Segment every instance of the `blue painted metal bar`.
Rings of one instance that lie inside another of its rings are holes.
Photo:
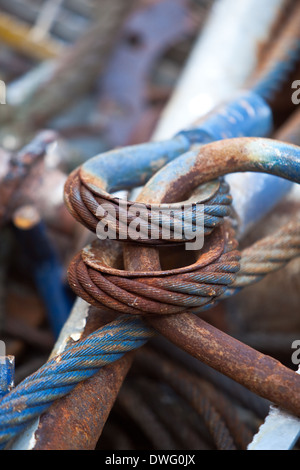
[[[272,110],[263,98],[251,91],[240,94],[232,101],[218,107],[190,128],[180,132],[172,139],[162,142],[156,142],[123,148],[101,154],[86,162],[81,168],[80,172],[82,180],[88,188],[101,196],[106,196],[107,192],[116,191],[121,189],[144,185],[155,172],[168,163],[181,156],[195,146],[199,148],[203,144],[224,139],[245,136],[252,136],[261,137],[270,135],[272,131]],[[238,236],[241,237],[250,227],[256,223],[282,199],[292,187],[292,182],[269,174],[255,174],[247,173],[243,175],[226,175],[226,180],[230,185],[234,208],[239,218]],[[71,206],[66,196],[67,205]],[[185,158],[188,160],[190,153]]]
[[[251,91],[238,93],[229,101],[218,106],[207,115],[195,122],[191,128],[179,132],[178,135],[183,135],[187,137],[191,143],[207,143],[219,140],[245,136],[261,137],[269,135],[272,132],[273,122],[272,112],[269,106],[261,96]]]
[[[60,332],[61,329],[68,317],[73,304],[73,299],[68,287],[63,282],[63,270],[57,254],[48,236],[44,222],[38,216],[27,228],[23,227],[18,222],[18,217],[14,217],[14,225],[17,238],[26,256],[29,260],[31,264],[34,281],[44,303],[47,311],[49,323],[56,338]]]
[[[246,92],[237,96],[236,99],[219,107],[194,126],[179,133],[172,139],[162,142],[156,142],[126,147],[101,154],[85,162],[81,168],[81,176],[85,184],[94,192],[105,191],[112,192],[145,184],[154,173],[169,162],[186,152],[195,144],[202,144],[223,139],[244,136],[266,136],[272,131],[272,113],[270,108],[260,96],[251,92]]]
[[[252,138],[243,137],[232,139],[227,139],[210,143],[203,146],[198,150],[192,150],[182,155],[164,167],[152,177],[143,190],[143,199],[153,203],[164,200],[175,184],[180,198],[180,179],[189,178],[191,188],[228,173],[248,171],[269,173],[299,183],[300,179],[300,147],[268,138]],[[250,192],[247,196],[252,200]]]
[[[168,142],[149,144],[127,148],[120,151],[116,150],[94,158],[82,167],[81,172],[86,184],[91,187],[97,192],[100,187],[102,191],[113,191],[124,188],[133,187],[146,182],[154,172],[171,160],[188,151],[192,145],[230,137],[239,137],[243,135],[250,135],[262,136],[267,135],[271,129],[271,111],[261,98],[264,107],[267,112],[262,119],[254,111],[253,107],[245,100],[243,104],[245,115],[238,112],[233,115],[224,111],[220,115],[220,126],[215,134],[209,135],[214,126],[197,127],[180,133]],[[19,398],[22,400],[26,393],[31,392],[33,395],[30,402],[24,398],[24,402],[30,407],[17,417],[18,425],[22,419],[24,424],[32,412],[29,408],[34,405],[35,409],[31,417],[39,413],[35,398],[35,383],[29,380],[20,391]],[[5,409],[5,402],[2,406],[4,413],[2,424],[2,442],[6,442],[11,437],[17,432],[9,429],[7,433],[5,428],[16,422],[15,416],[10,422]],[[44,404],[48,400],[52,400],[60,394],[67,393],[60,388],[57,392],[51,389],[51,396],[45,396],[39,387],[43,387],[43,382],[37,382],[38,394]],[[71,348],[66,356],[68,358],[67,365],[79,365],[79,359],[73,354],[75,349]],[[130,334],[131,336],[134,328],[139,327],[139,334],[145,334],[145,325],[134,317]],[[113,339],[113,343],[108,346],[110,351],[124,340],[121,334],[108,339]],[[222,116],[225,112],[226,118],[223,122],[227,130],[222,133]],[[75,380],[74,374],[67,374],[66,382]],[[253,166],[259,169],[259,158],[253,160]],[[53,380],[58,378],[53,371],[52,378],[49,382],[52,387]],[[85,373],[81,372],[76,377],[76,381],[83,377]],[[268,159],[263,160],[264,168],[268,168]],[[284,167],[285,161],[281,160],[283,166],[280,171],[285,175]],[[92,365],[88,359],[88,363],[79,367],[83,368]],[[97,347],[97,359],[99,354],[100,343]],[[293,172],[293,178],[298,178],[297,173]],[[61,356],[55,365],[60,365]],[[207,120],[216,118],[212,114]],[[9,399],[6,404],[9,409]],[[286,177],[290,174],[287,170]],[[133,345],[128,345],[129,350]],[[43,410],[45,405],[40,405]],[[7,418],[6,427],[4,422]],[[231,103],[229,107],[235,106]],[[217,127],[219,122],[215,121]],[[243,127],[240,122],[245,123]],[[279,173],[275,167],[275,172]]]

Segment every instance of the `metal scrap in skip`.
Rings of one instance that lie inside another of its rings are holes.
[[[4,450],[69,450],[102,451],[104,464],[133,466],[173,464],[189,467],[199,464],[200,450],[300,450],[300,53],[300,3],[293,0],[102,0],[0,0],[0,448]]]

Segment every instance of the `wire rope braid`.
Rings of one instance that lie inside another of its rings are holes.
[[[100,243],[95,253],[92,247],[88,247],[76,256],[69,267],[68,274],[69,283],[77,295],[98,308],[106,308],[128,314],[138,315],[159,314],[172,314],[187,311],[197,313],[205,306],[212,305],[217,297],[223,294],[236,278],[239,267],[239,253],[236,249],[237,245],[233,230],[227,226],[215,230],[206,244],[204,253],[200,252],[197,262],[187,267],[153,273],[129,272],[113,268],[108,267],[109,261],[107,255],[105,266],[101,265],[96,254],[105,251],[105,246]]]
[[[145,325],[141,318],[125,316],[102,328],[85,339],[69,347],[64,353],[49,361],[36,373],[29,377],[4,397],[0,403],[0,440],[2,449],[9,440],[16,436],[32,419],[46,409],[54,400],[67,393],[79,382],[89,377],[105,364],[115,360],[127,351],[139,347],[153,335],[153,331]],[[128,184],[128,176],[124,182],[126,187],[133,187],[139,184],[144,184],[155,171],[170,161],[189,151],[193,143],[202,144],[209,141],[245,135],[266,135],[270,130],[270,112],[260,100],[261,109],[257,114],[260,119],[255,119],[250,123],[245,119],[243,123],[237,122],[236,128],[232,129],[233,119],[229,120],[230,112],[235,111],[231,116],[235,118],[248,112],[250,106],[241,106],[241,113],[236,113],[236,103],[227,113],[220,113],[217,120],[219,127],[217,132],[210,132],[214,125],[207,125],[179,133],[174,140],[168,142],[162,154],[156,155],[156,160],[150,157],[150,168],[145,172],[141,172],[138,179]],[[275,160],[276,169],[269,167],[267,162],[255,161],[250,171],[267,171],[290,179],[299,182],[299,169],[295,168],[296,163],[285,161],[286,169],[282,169]],[[101,177],[90,178],[89,168],[82,168],[80,172],[80,181],[84,182],[83,195],[86,187],[97,197],[107,196],[97,189]],[[76,212],[79,190],[73,186],[72,191],[66,194],[66,202],[70,211],[80,222],[85,224],[84,217]],[[251,103],[259,101],[259,97],[252,93],[248,93],[247,97]],[[231,171],[246,171],[245,166],[238,166]],[[69,189],[75,179],[73,174],[68,181]],[[147,153],[152,154],[148,143],[143,149]],[[209,171],[207,181],[211,181],[213,171]],[[189,156],[193,159],[198,152],[194,150]],[[175,141],[179,149],[171,151]],[[117,154],[116,165],[121,164],[118,160],[120,153]],[[256,114],[252,107],[250,114]],[[163,142],[157,145],[163,148]],[[223,125],[228,126],[225,132]],[[116,171],[113,164],[112,171]],[[87,358],[83,355],[87,351]],[[282,148],[276,150],[280,153]],[[227,211],[222,217],[228,215]]]
[[[108,202],[114,206],[114,210],[120,223],[117,227],[118,239],[128,239],[128,229],[122,222],[127,217],[121,217],[124,210],[130,223],[133,215],[127,213],[132,205],[130,201],[120,209],[120,199],[114,197],[106,192],[107,188],[105,158],[111,162],[113,170],[117,170],[117,166],[124,166],[124,159],[145,161],[145,155],[150,155],[152,162],[150,166],[142,169],[140,165],[136,172],[140,177],[135,181],[127,174],[127,187],[144,184],[151,175],[169,161],[190,150],[193,143],[199,145],[207,142],[227,138],[242,136],[265,136],[271,132],[272,122],[272,113],[264,100],[270,100],[281,87],[299,60],[300,43],[299,30],[299,6],[297,6],[290,15],[283,30],[272,47],[268,60],[264,62],[262,69],[257,72],[258,78],[252,80],[251,91],[246,92],[230,104],[215,110],[214,118],[207,116],[189,129],[179,132],[174,138],[164,142],[145,144],[112,151],[94,158],[91,162],[77,170],[71,176],[66,186],[66,202],[70,211],[75,218],[89,229],[95,232],[97,225],[101,219],[101,215],[97,214],[97,207]],[[212,229],[222,223],[223,218],[227,216],[229,201],[222,195],[219,200],[205,200],[205,230],[210,234]],[[160,240],[151,240],[143,238],[142,243],[159,244]],[[148,221],[149,205],[144,212]],[[124,174],[128,173],[129,167],[126,163]],[[252,120],[247,113],[251,107]]]
[[[300,219],[298,214],[288,223],[271,235],[267,236],[248,247],[241,252],[240,269],[235,280],[226,295],[232,295],[242,288],[258,282],[267,275],[283,267],[291,260],[300,256]]]
[[[115,321],[106,325],[84,339],[73,344],[60,354],[50,360],[35,373],[28,377],[1,400],[0,405],[0,448],[5,447],[6,443],[20,432],[28,423],[48,408],[53,401],[67,394],[80,382],[92,376],[103,366],[117,360],[128,351],[141,347],[145,342],[153,336],[154,332],[141,322],[132,317],[122,316]]]
[[[75,257],[69,269],[69,282],[76,294],[97,307],[103,307],[129,314],[174,314],[186,310],[197,313],[213,304],[217,297],[224,295],[237,276],[241,278],[239,262],[239,254],[236,250],[236,244],[231,230],[231,245],[209,260],[209,265],[205,266],[205,252],[203,261],[203,252],[195,263],[180,270],[160,271],[156,273],[125,272],[110,265],[109,256],[102,257],[103,246],[97,246],[98,241],[92,247],[88,247]],[[300,155],[300,147],[269,139],[237,138],[204,145],[194,157],[183,155],[167,165],[150,179],[144,189],[144,196],[152,200],[154,196],[161,200],[179,193],[184,184],[180,184],[180,180],[186,181],[188,177],[192,187],[231,171],[262,171],[277,175],[298,182],[300,181],[299,161]],[[223,229],[223,239],[228,243],[228,232]],[[216,228],[213,234],[213,239],[217,240],[216,233]],[[182,169],[178,177],[177,165]]]
[[[47,408],[54,400],[67,393],[80,381],[89,377],[105,364],[114,361],[127,351],[137,348],[143,344],[153,333],[140,318],[125,316],[94,333],[86,339],[71,346],[64,353],[48,362],[39,371],[28,378],[12,391],[7,394],[0,403],[0,441],[2,446],[23,429],[25,425]],[[257,139],[233,139],[233,141],[210,144],[202,148],[201,152],[206,153],[207,157],[214,154],[214,166],[209,158],[199,158],[207,170],[207,177],[205,168],[196,167],[199,171],[197,179],[195,175],[191,178],[193,184],[199,184],[199,173],[204,178],[210,178],[211,174],[222,173],[226,171],[238,171],[241,167],[244,171],[259,168],[260,172],[268,170],[275,173],[299,182],[299,162],[297,158],[298,147],[262,139],[258,144]],[[227,252],[226,243],[218,245],[217,251],[211,246],[213,254],[212,258],[213,262],[224,253],[231,253],[230,249],[236,248],[228,236],[229,248]],[[250,142],[257,153],[248,153]],[[228,147],[233,145],[235,158],[231,154]],[[217,238],[218,233],[216,229],[212,235]],[[89,358],[83,357],[86,351]],[[163,192],[166,188],[159,188]],[[164,171],[169,172],[166,166]]]
[[[192,232],[199,205],[204,204],[204,226],[205,234],[211,233],[214,228],[222,224],[225,217],[230,215],[231,198],[228,192],[228,187],[222,179],[215,181],[210,180],[208,185],[194,194],[192,202],[185,193],[172,204],[140,204],[117,197],[114,192],[144,185],[161,168],[182,156],[193,159],[202,145],[212,141],[243,136],[264,136],[270,134],[272,127],[272,112],[265,100],[255,93],[249,91],[240,93],[233,100],[218,107],[213,112],[196,122],[189,128],[181,131],[169,140],[136,145],[109,151],[98,155],[86,162],[70,174],[65,186],[65,203],[73,217],[94,233],[103,224],[109,228],[112,216],[117,222],[113,228],[116,232],[116,239],[123,240],[131,239],[128,226],[137,216],[136,212],[140,211],[141,229],[144,235],[138,242],[148,244],[173,243],[177,241],[175,236],[165,240],[161,233],[164,226],[164,217],[158,214],[172,210],[174,215],[173,220],[174,227],[173,232],[182,225],[182,205],[194,203],[189,213],[185,211],[185,226],[188,232]],[[158,227],[158,236],[147,237],[149,221],[150,217],[152,226]],[[177,171],[181,172],[181,167],[177,166]]]
[[[214,228],[222,224],[225,217],[230,215],[232,198],[229,194],[229,186],[223,179],[217,180],[200,188],[191,198],[176,204],[154,205],[137,203],[133,201],[127,201],[102,192],[99,188],[94,190],[85,185],[80,176],[80,172],[78,169],[67,182],[66,189],[68,196],[69,207],[73,216],[91,231],[96,232],[101,223],[106,225],[109,232],[116,233],[116,239],[122,241],[130,241],[130,225],[138,215],[140,226],[140,236],[138,242],[157,245],[162,244],[182,242],[189,238],[183,237],[177,238],[181,233],[183,216],[186,224],[184,236],[195,228],[197,213],[204,213],[204,228],[205,234],[210,234]],[[173,225],[171,229],[172,237],[168,240],[164,240],[162,235],[164,228],[169,228],[170,222],[167,217],[171,210],[173,214]],[[157,234],[157,238],[150,238],[149,223],[151,227],[151,232]],[[204,207],[199,208],[202,203]],[[189,204],[190,208],[186,209]]]

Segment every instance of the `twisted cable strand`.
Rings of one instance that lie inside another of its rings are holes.
[[[204,393],[200,386],[201,382],[193,377],[189,373],[177,368],[173,369],[170,362],[155,353],[148,351],[144,351],[137,358],[138,365],[144,363],[146,369],[159,378],[166,381],[171,387],[191,404],[203,419],[206,426],[216,445],[219,450],[234,450],[236,449],[232,436],[224,419],[217,405],[214,401],[214,397],[210,397],[208,393]],[[157,367],[153,367],[153,359],[158,360]]]
[[[96,265],[89,265],[90,257],[85,258],[79,253],[73,260],[68,271],[69,282],[75,293],[99,308],[107,308],[129,314],[171,314],[178,313],[188,310],[194,312],[201,311],[202,306],[214,304],[216,298],[221,295],[234,280],[239,269],[239,252],[235,249],[237,244],[232,228],[226,223],[226,228],[220,229],[210,236],[208,253],[200,253],[197,262],[185,268],[185,272],[176,270],[164,271],[143,276],[138,272],[129,272],[118,270],[107,271],[110,262],[106,257],[102,265],[99,259]],[[225,236],[220,245],[220,235]],[[97,257],[96,253],[92,258]]]
[[[123,316],[115,321],[101,328],[86,338],[70,346],[63,352],[49,361],[35,373],[28,377],[1,400],[0,405],[0,448],[4,448],[7,442],[15,436],[32,420],[50,406],[53,401],[67,394],[80,382],[92,376],[103,366],[115,361],[128,351],[141,347],[155,333],[137,318]]]
[[[76,294],[89,301],[97,308],[107,308],[129,314],[144,315],[148,313],[157,314],[171,314],[186,311],[199,311],[199,307],[213,303],[216,297],[220,295],[233,283],[239,268],[239,252],[228,253],[221,256],[215,266],[212,264],[209,271],[187,273],[180,276],[171,276],[167,278],[137,278],[133,280],[123,277],[106,275],[86,266],[78,254],[69,269],[69,282]]]
[[[144,344],[154,333],[137,317],[131,317],[125,316],[107,325],[83,340],[69,347],[59,356],[49,361],[38,371],[26,379],[4,397],[0,403],[0,448],[4,448],[9,441],[23,430],[29,422],[48,408],[54,400],[63,396],[71,391],[77,383],[90,377],[102,366],[118,359],[127,351],[138,348]],[[284,265],[289,260],[290,256],[299,255],[299,221],[293,221],[271,237],[267,237],[243,252],[251,258],[257,259],[264,245],[270,253],[270,243],[277,243],[276,247],[275,266],[277,266],[278,256]],[[226,292],[232,295],[237,290],[228,288]],[[255,277],[255,282],[271,270]],[[288,248],[290,241],[294,245],[292,251]],[[249,284],[242,282],[240,288]],[[268,258],[274,262],[274,255]],[[288,256],[283,254],[288,249]],[[255,251],[255,247],[259,247],[259,251]]]
[[[127,314],[144,314],[148,313],[169,314],[187,311],[197,313],[208,309],[215,303],[216,299],[220,300],[232,296],[240,289],[260,281],[264,276],[281,268],[287,263],[300,255],[300,223],[299,218],[287,224],[272,235],[268,236],[242,251],[240,261],[238,251],[231,251],[225,253],[213,263],[197,271],[163,277],[156,276],[152,277],[130,279],[126,277],[110,275],[85,266],[79,254],[69,271],[69,280],[76,294],[91,302],[98,308],[103,306],[114,309]],[[79,266],[85,272],[80,274]]]
[[[174,227],[171,227],[171,233],[174,232],[174,238],[170,237],[170,240],[162,240],[162,233],[163,227],[170,229],[170,219],[164,220],[164,209],[169,210],[163,205],[152,206],[149,204],[145,204],[129,201],[125,202],[108,194],[103,191],[103,196],[98,196],[102,191],[98,188],[97,193],[92,191],[92,189],[85,186],[80,177],[80,171],[78,170],[67,180],[65,191],[68,195],[68,207],[74,218],[93,232],[96,232],[99,222],[101,223],[103,216],[96,214],[100,207],[106,208],[109,206],[113,215],[110,222],[109,215],[105,217],[105,223],[109,229],[116,230],[116,239],[124,241],[130,239],[128,228],[130,224],[136,217],[134,209],[141,208],[139,219],[141,220],[140,228],[141,242],[151,244],[157,244],[177,241],[182,243],[186,240],[176,238],[176,233],[182,229],[183,209],[180,207],[173,209],[174,217],[173,221]],[[197,206],[204,204],[203,212],[204,214],[204,231],[205,235],[211,234],[212,230],[223,223],[224,217],[231,215],[231,205],[232,199],[229,193],[229,185],[221,178],[217,190],[208,200],[195,202],[195,195],[193,201],[195,208],[189,211],[185,209],[184,213],[185,233],[190,233],[197,219]],[[157,227],[155,231],[158,235],[159,239],[149,239],[149,232],[150,222],[153,230]],[[190,199],[181,203],[189,203]],[[199,211],[202,213],[202,206]]]
[[[6,395],[0,403],[0,442],[3,447],[12,438],[22,430],[29,421],[46,409],[56,399],[71,391],[77,383],[93,375],[100,367],[117,359],[127,351],[140,347],[154,333],[144,325],[143,321],[134,316],[133,318],[122,318],[95,333],[86,339],[82,346],[89,352],[82,362],[78,359],[81,353],[79,342],[57,358],[48,362],[39,371],[28,378],[17,387]],[[283,153],[280,168],[275,168],[276,175],[282,173],[284,177],[297,181],[299,180],[299,161],[296,146],[295,149],[289,148],[287,153]],[[249,159],[251,154],[244,153],[248,143],[239,154],[242,159],[241,167],[237,160],[234,172],[241,168],[245,171],[249,168],[249,160],[254,170],[263,171],[274,167],[274,162],[265,157],[265,147],[260,150],[257,160]],[[226,284],[227,275],[233,272],[230,266],[230,259],[225,259],[224,267],[218,260],[216,268],[210,273],[211,265],[206,268],[205,274],[210,280],[214,279],[215,273],[220,273],[222,282]],[[93,304],[94,296],[103,303],[103,297],[112,302],[110,297],[103,289],[100,293],[97,286],[91,279],[84,287],[88,288],[84,294],[87,301]],[[216,163],[214,159],[214,164],[205,175],[207,182],[216,171]],[[230,251],[235,249],[229,244],[222,254],[230,256]],[[73,283],[82,289],[81,280],[74,276]],[[219,144],[213,144],[208,151],[214,151],[219,148]],[[118,301],[121,307],[128,313],[128,306]],[[251,145],[251,151],[256,149],[255,142],[246,141]],[[136,314],[137,310],[132,302],[129,306]],[[232,141],[232,153],[237,149]],[[82,271],[84,274],[87,267],[83,265]],[[178,300],[181,292],[175,292]],[[225,175],[227,169],[224,165],[223,171]],[[91,355],[91,351],[95,351],[96,356]],[[272,153],[274,149],[273,143],[271,149]],[[181,305],[179,309],[186,310]],[[291,154],[293,149],[296,155]],[[148,283],[143,280],[144,286]],[[154,288],[162,288],[155,285]],[[113,308],[115,311],[115,299]],[[199,308],[203,308],[202,304]],[[95,339],[99,338],[99,342]]]
[[[248,248],[242,251],[240,270],[232,286],[234,288],[241,288],[252,284],[259,281],[265,276],[281,268],[291,260],[296,257],[300,256],[300,220],[298,216],[296,219],[291,221],[272,235],[268,236],[257,242]]]
[[[154,447],[159,450],[176,450],[177,447],[172,436],[158,418],[141,395],[133,389],[125,385],[122,389],[118,397],[118,404],[140,427],[143,432],[148,438]]]

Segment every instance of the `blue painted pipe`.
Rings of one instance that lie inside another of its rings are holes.
[[[191,144],[203,143],[203,144],[219,140],[245,136],[254,137],[264,137],[271,133],[273,126],[273,121],[272,112],[269,106],[261,96],[251,91],[239,93],[231,100],[215,108],[207,115],[193,125],[191,129],[187,129],[180,132],[176,135],[185,135]]]
[[[265,137],[271,134],[273,125],[272,110],[265,100],[253,90],[238,94],[233,100],[218,107],[191,127],[176,134],[174,138],[167,141],[150,143],[122,148],[101,154],[87,161],[81,168],[81,177],[85,184],[94,192],[103,195],[103,191],[108,192],[144,185],[154,173],[173,160],[177,159],[176,164],[182,161],[182,156],[189,152],[192,147],[198,149],[200,145],[224,139],[246,136],[253,137]],[[251,226],[257,222],[267,213],[285,196],[292,186],[290,181],[268,174],[245,173],[225,176],[231,187],[231,193],[233,197],[233,205],[239,217],[239,236],[243,235]],[[196,150],[191,151],[196,154]]]
[[[234,100],[219,107],[189,129],[184,130],[175,135],[173,139],[161,142],[154,142],[117,149],[98,155],[84,163],[81,168],[81,176],[86,185],[94,192],[104,191],[111,192],[143,185],[149,180],[152,175],[165,165],[189,150],[193,146],[228,138],[247,136],[263,137],[271,133],[272,127],[272,112],[268,104],[258,95],[252,92],[245,92],[237,96]]]
[[[40,295],[44,302],[47,311],[49,323],[56,338],[59,334],[61,329],[68,317],[73,304],[73,300],[68,287],[63,284],[63,270],[55,250],[52,245],[46,232],[45,224],[40,220],[38,223],[25,230],[15,226],[15,232],[18,240],[26,256],[30,262],[34,281]]]

